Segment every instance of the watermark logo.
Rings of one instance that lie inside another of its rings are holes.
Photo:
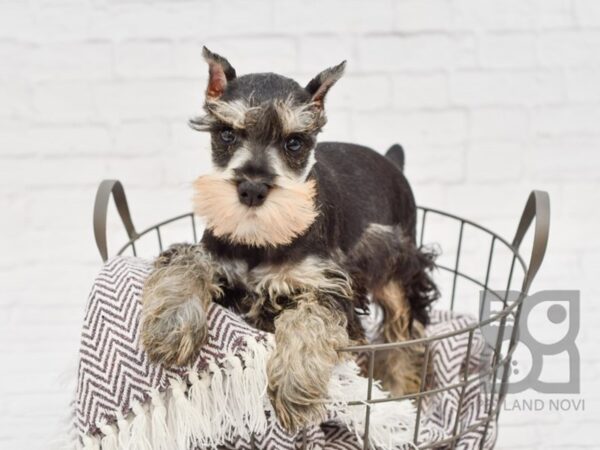
[[[505,356],[512,338],[516,344],[509,368],[500,367],[496,374],[496,383],[502,382],[505,370],[510,370],[507,393],[519,393],[529,389],[546,394],[580,394],[580,357],[576,342],[580,327],[580,292],[573,290],[549,290],[535,293],[524,298],[519,322],[516,328],[514,313],[517,309],[507,316],[503,329],[498,320],[482,327],[481,331],[490,350],[501,349],[501,355]],[[518,299],[521,293],[517,291],[484,291],[480,295],[482,319],[487,319],[502,311],[505,304],[509,305]]]

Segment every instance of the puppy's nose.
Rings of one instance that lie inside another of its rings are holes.
[[[250,207],[256,207],[263,204],[269,192],[269,185],[260,182],[248,181],[243,181],[239,183],[237,188],[238,192],[238,196],[241,203]]]

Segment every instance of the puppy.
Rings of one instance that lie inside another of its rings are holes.
[[[304,87],[293,80],[273,73],[259,73],[239,76],[226,59],[203,48],[210,73],[204,107],[205,114],[189,121],[193,129],[210,133],[214,171],[195,180],[194,211],[206,221],[206,230],[199,245],[176,245],[160,255],[143,291],[142,341],[151,359],[167,365],[184,365],[193,361],[206,337],[206,309],[213,300],[237,311],[256,327],[275,333],[276,349],[268,363],[268,391],[281,425],[292,431],[325,418],[328,381],[334,366],[346,357],[336,349],[365,340],[364,331],[359,320],[371,301],[378,303],[386,313],[381,332],[384,342],[397,342],[420,337],[428,320],[428,309],[438,293],[429,275],[434,256],[415,246],[416,207],[413,195],[403,172],[403,154],[400,146],[392,147],[387,158],[363,146],[334,142],[317,144],[317,137],[326,122],[324,104],[327,94],[344,72],[345,62],[322,71]],[[423,348],[417,346],[389,351],[376,359],[375,375],[395,394],[405,394],[418,390],[423,362]]]

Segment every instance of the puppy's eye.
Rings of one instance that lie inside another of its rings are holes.
[[[231,129],[225,129],[221,131],[220,130],[219,136],[222,142],[228,145],[229,145],[233,144],[236,140],[236,136],[233,130]]]
[[[285,149],[290,152],[295,152],[299,151],[302,147],[302,142],[299,138],[295,137],[292,137],[287,139],[284,145]]]

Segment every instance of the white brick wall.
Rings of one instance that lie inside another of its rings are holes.
[[[354,140],[382,150],[397,140],[407,148],[407,170],[419,202],[473,218],[510,238],[528,191],[534,188],[549,190],[553,202],[551,244],[535,288],[582,289],[582,328],[579,338],[586,412],[503,412],[499,448],[597,448],[595,433],[600,417],[600,355],[597,349],[600,308],[598,304],[600,193],[600,0],[333,0],[309,1],[125,0],[3,0],[0,4],[0,243],[0,447],[8,449],[45,448],[66,395],[56,380],[75,353],[83,305],[99,259],[92,240],[91,211],[96,185],[102,178],[119,177],[127,187],[135,222],[140,228],[189,209],[190,181],[209,166],[208,138],[188,129],[186,120],[200,110],[206,71],[200,52],[203,44],[227,56],[240,73],[273,70],[306,81],[324,67],[348,59],[347,76],[331,91],[325,139]],[[113,217],[110,223],[112,243],[124,237]]]

